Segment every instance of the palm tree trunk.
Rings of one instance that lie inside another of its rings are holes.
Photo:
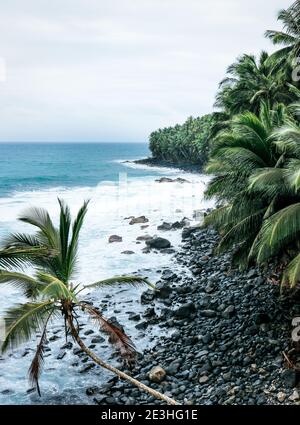
[[[169,397],[164,395],[158,391],[154,390],[135,379],[129,375],[112,366],[108,364],[98,357],[88,348],[86,346],[80,337],[77,330],[74,325],[71,314],[68,317],[68,324],[72,335],[80,347],[95,363],[117,375],[118,377],[127,381],[138,387],[140,389],[147,392],[151,395],[157,398],[162,400],[171,405],[178,405],[178,403],[174,400]]]

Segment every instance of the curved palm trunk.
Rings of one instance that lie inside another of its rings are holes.
[[[130,376],[116,368],[108,364],[96,356],[84,343],[81,339],[75,326],[70,315],[68,318],[68,324],[71,331],[73,337],[81,348],[95,363],[108,370],[112,372],[121,378],[131,383],[136,386],[140,389],[147,392],[151,395],[166,402],[167,403],[173,405],[179,404],[174,400],[168,397],[157,391],[152,389]]]

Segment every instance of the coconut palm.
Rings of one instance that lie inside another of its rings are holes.
[[[218,134],[213,144],[212,156],[205,171],[214,175],[206,190],[206,198],[215,197],[221,205],[205,218],[205,225],[214,225],[221,233],[222,237],[217,250],[221,252],[235,246],[233,261],[243,267],[248,265],[248,255],[254,241],[262,225],[265,216],[268,212],[270,201],[267,196],[259,196],[248,188],[250,177],[259,170],[266,170],[273,169],[280,161],[281,155],[276,149],[271,137],[273,130],[283,122],[286,112],[283,106],[278,105],[275,110],[270,110],[267,104],[262,103],[259,117],[249,111],[233,118],[230,129]]]
[[[264,221],[262,226],[254,242],[250,252],[250,257],[254,258],[258,264],[263,264],[275,257],[282,259],[285,263],[286,268],[283,274],[283,283],[295,287],[300,281],[300,245],[299,241],[300,233],[300,128],[295,122],[291,122],[275,133],[276,139],[275,144],[284,158],[281,169],[270,169],[267,176],[266,171],[262,170],[252,177],[251,181],[250,189],[256,192],[257,196],[269,196],[270,205],[273,205],[273,211]]]
[[[280,11],[278,15],[278,20],[282,22],[283,27],[283,31],[270,30],[266,31],[265,35],[272,41],[274,45],[284,46],[274,54],[274,57],[279,58],[285,58],[287,57],[295,59],[300,53],[300,0],[297,0],[287,9]]]
[[[135,286],[141,284],[145,284],[155,289],[153,285],[144,278],[136,276],[125,276],[115,277],[90,284],[81,287],[74,282],[74,278],[78,261],[78,244],[80,232],[87,210],[88,202],[84,202],[72,224],[70,209],[59,199],[60,212],[59,227],[55,226],[46,210],[37,208],[30,209],[21,216],[20,220],[33,226],[38,230],[33,234],[12,234],[6,239],[4,250],[0,252],[0,265],[7,267],[0,270],[0,283],[11,285],[21,290],[29,301],[11,308],[5,313],[6,335],[2,347],[3,352],[31,339],[38,331],[41,336],[29,370],[30,381],[34,384],[40,395],[39,380],[43,363],[43,355],[47,337],[47,331],[50,324],[54,319],[60,319],[65,330],[66,337],[71,336],[85,353],[97,364],[155,396],[162,399],[171,404],[177,404],[174,400],[150,388],[118,369],[106,363],[87,347],[80,336],[80,314],[87,314],[94,321],[96,326],[110,336],[109,341],[115,345],[127,363],[131,363],[134,359],[136,351],[131,339],[118,327],[106,319],[98,309],[80,300],[80,294],[83,289],[89,288],[103,288],[122,283]],[[35,267],[33,276],[24,273],[18,266],[22,265],[27,259]]]
[[[233,261],[246,268],[250,262],[262,265],[275,258],[284,265],[283,283],[295,287],[300,281],[300,129],[299,124],[300,104],[272,112],[262,104],[260,119],[248,113],[233,119],[231,131],[225,131],[217,137],[212,158],[207,169],[216,174],[207,190],[207,196],[218,196],[219,200],[225,204],[214,211],[206,218],[205,225],[213,224],[221,232],[221,239],[218,248],[219,252],[234,247]],[[248,123],[245,127],[245,115],[248,119]]]
[[[258,114],[262,100],[272,108],[276,102],[288,104],[295,100],[294,96],[287,85],[287,80],[284,69],[279,61],[271,58],[264,50],[257,59],[252,55],[245,54],[239,57],[237,61],[228,67],[227,72],[227,77],[221,81],[216,99],[215,106],[220,108],[229,114],[233,115],[248,111]]]

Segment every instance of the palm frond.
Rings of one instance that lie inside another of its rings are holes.
[[[32,225],[38,228],[50,247],[56,249],[58,246],[58,233],[50,217],[48,212],[44,209],[40,208],[34,208],[29,209],[22,214],[19,218],[19,220]]]
[[[284,208],[266,220],[264,222],[260,231],[257,236],[250,253],[250,257],[256,258],[258,263],[263,263],[276,255],[288,244],[295,240],[297,240],[300,234],[300,204],[296,203]]]
[[[30,264],[36,260],[36,258],[47,258],[51,257],[54,253],[54,251],[50,250],[46,247],[27,247],[11,246],[7,248],[0,249],[0,268],[6,268],[10,269],[15,268],[22,268],[27,265]]]
[[[131,360],[136,356],[136,351],[134,345],[129,337],[120,329],[102,316],[102,314],[95,308],[80,302],[79,306],[91,316],[95,323],[99,326],[101,330],[108,334],[109,334],[109,339],[112,344],[116,346],[121,355],[127,359]]]
[[[297,287],[295,286],[298,285],[300,281],[300,254],[298,254],[288,265],[285,270],[283,276],[282,280],[282,284],[289,284],[291,288]]]
[[[116,277],[115,277],[99,281],[92,284],[86,285],[85,284],[84,288],[94,288],[98,287],[98,288],[115,285],[118,284],[127,284],[136,287],[145,284],[150,287],[150,288],[155,290],[156,289],[155,285],[154,285],[145,278],[138,276],[118,276]]]
[[[84,218],[87,212],[89,201],[85,201],[82,207],[81,207],[73,224],[72,230],[72,234],[68,248],[66,259],[67,276],[69,280],[71,278],[75,270],[75,266],[77,258],[78,241],[81,228],[83,224]]]
[[[22,291],[24,295],[28,298],[36,298],[39,294],[42,289],[43,289],[43,285],[36,279],[27,275],[22,273],[4,270],[0,270],[0,284],[5,284],[10,285],[15,288]]]
[[[5,339],[2,346],[2,352],[5,352],[9,347],[13,348],[31,339],[34,333],[42,329],[50,312],[54,310],[54,303],[48,300],[44,302],[20,304],[6,311],[4,315],[6,330]]]
[[[43,272],[38,272],[37,277],[44,285],[44,287],[40,294],[41,296],[49,299],[58,300],[67,299],[76,301],[75,294],[70,290],[66,284],[57,278],[53,276]]]
[[[46,320],[42,334],[36,350],[35,355],[29,368],[28,375],[29,373],[29,379],[32,386],[35,386],[40,397],[41,395],[39,384],[39,379],[41,374],[44,361],[44,355],[45,345],[47,341],[47,326],[51,318],[52,314],[52,312],[51,312]]]

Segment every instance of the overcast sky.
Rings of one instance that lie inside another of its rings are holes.
[[[218,83],[224,76],[226,68],[240,53],[257,53],[262,49],[273,50],[272,46],[263,36],[265,30],[280,28],[276,20],[278,10],[289,6],[293,0],[206,0],[9,0],[0,4],[0,24],[2,36],[0,46],[0,141],[117,141],[140,142],[147,141],[148,134],[154,129],[184,121],[190,115],[197,116],[211,112]]]

